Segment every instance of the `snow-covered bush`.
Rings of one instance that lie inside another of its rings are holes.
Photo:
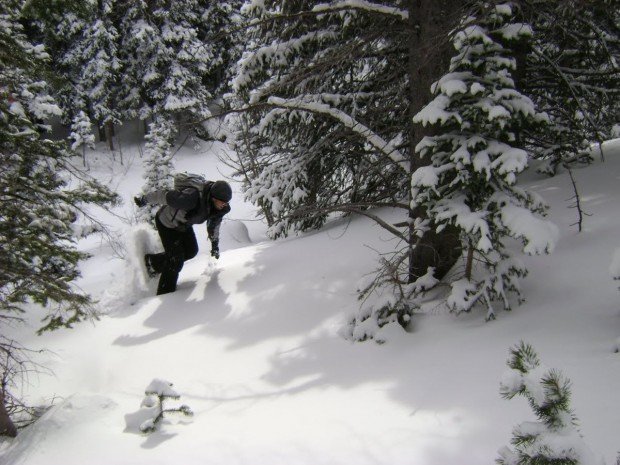
[[[518,395],[525,397],[539,421],[521,423],[513,429],[512,448],[506,447],[500,449],[497,461],[500,465],[591,465],[598,464],[593,453],[585,443],[576,427],[576,417],[570,409],[570,381],[558,371],[545,368],[541,363],[537,354],[531,345],[522,342],[510,350],[510,356],[507,362],[510,370],[504,374],[500,387],[500,394],[507,399],[511,399]]]
[[[153,379],[145,390],[145,397],[142,402],[141,407],[152,410],[152,416],[143,422],[139,428],[144,433],[151,433],[157,430],[158,426],[166,414],[175,413],[179,413],[186,416],[193,416],[193,412],[186,404],[175,408],[164,408],[164,402],[170,399],[175,400],[180,399],[180,395],[172,388],[173,384],[165,380],[159,379]]]
[[[529,155],[521,141],[521,134],[525,129],[545,124],[546,116],[538,113],[532,101],[517,90],[513,76],[516,66],[516,60],[510,48],[512,42],[525,41],[534,33],[529,25],[514,21],[514,6],[507,4],[483,4],[475,15],[466,18],[452,39],[457,54],[452,58],[449,72],[433,85],[434,99],[414,117],[414,122],[438,127],[437,135],[424,138],[416,148],[417,152],[431,160],[431,164],[418,169],[412,176],[412,197],[417,206],[426,211],[433,229],[440,231],[447,227],[456,226],[460,232],[465,263],[463,275],[452,284],[452,291],[447,301],[451,310],[456,312],[469,311],[478,302],[486,304],[488,320],[495,317],[492,301],[501,300],[505,309],[510,309],[509,291],[519,296],[518,279],[526,274],[526,268],[508,251],[507,242],[509,238],[520,240],[526,254],[543,254],[553,250],[558,228],[542,218],[547,208],[540,197],[517,186],[517,175],[527,167]]]

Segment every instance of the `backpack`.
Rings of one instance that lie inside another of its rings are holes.
[[[206,180],[202,175],[183,172],[181,173],[176,173],[173,178],[173,188],[176,190],[181,190],[190,187],[198,190],[199,196],[199,203],[195,208],[187,212],[185,217],[188,223],[191,224],[199,223],[203,221],[208,209],[207,210],[205,195],[205,188],[213,183]]]
[[[207,180],[202,176],[198,174],[194,174],[185,172],[174,174],[173,185],[174,190],[181,190],[188,187],[196,188],[201,194],[201,196],[205,186],[207,184]]]

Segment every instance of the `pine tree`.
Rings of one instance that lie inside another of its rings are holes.
[[[92,19],[83,32],[78,49],[81,53],[74,57],[73,67],[81,70],[76,86],[81,94],[85,95],[88,103],[89,113],[98,124],[105,129],[105,133],[110,149],[115,150],[112,142],[113,126],[120,123],[120,116],[117,110],[116,96],[118,92],[117,87],[121,65],[119,61],[117,48],[118,34],[112,17],[114,5],[114,0],[99,0],[98,6]]]
[[[549,122],[542,131],[527,131],[528,142],[538,148],[537,156],[546,160],[541,170],[553,175],[561,163],[589,159],[589,145],[599,143],[611,137],[613,125],[620,121],[620,107],[617,103],[620,85],[620,11],[616,0],[599,0],[588,2],[572,0],[557,2],[547,0],[535,3],[523,2],[523,14],[533,25],[536,33],[530,47],[526,48],[527,56],[522,58],[523,72],[520,81],[521,90],[528,94],[540,109],[549,115]]]
[[[273,221],[270,233],[275,237],[319,227],[335,212],[364,211],[368,205],[394,204],[401,200],[405,187],[401,172],[407,164],[401,149],[405,144],[408,113],[407,101],[402,96],[407,87],[406,64],[406,12],[398,8],[399,1],[379,12],[351,7],[320,10],[300,1],[286,2],[270,1],[266,2],[247,2],[242,11],[248,23],[257,23],[241,59],[233,85],[237,96],[251,109],[239,122],[236,146],[240,154],[239,166],[242,173],[247,166],[247,192],[250,199],[262,207]]]
[[[548,253],[553,247],[557,233],[554,226],[536,216],[545,212],[545,206],[537,196],[517,187],[517,175],[527,167],[528,155],[519,139],[524,129],[545,124],[546,116],[537,112],[532,101],[517,90],[512,74],[516,67],[516,62],[507,46],[511,42],[532,36],[531,28],[525,24],[512,22],[514,8],[509,4],[483,4],[478,14],[467,18],[453,40],[457,54],[452,60],[449,72],[434,85],[436,98],[415,117],[413,121],[439,125],[438,135],[423,139],[416,149],[424,156],[430,158],[432,164],[417,171],[413,176],[412,185],[415,191],[414,201],[427,212],[431,228],[440,229],[452,224],[459,228],[466,260],[463,278],[453,282],[448,304],[454,312],[468,311],[480,300],[488,307],[488,318],[494,318],[492,300],[501,299],[506,310],[511,308],[507,293],[511,291],[519,293],[518,278],[525,275],[526,269],[507,251],[506,240],[510,237],[522,240],[526,254]],[[478,273],[474,268],[476,262],[481,265]]]
[[[548,370],[541,364],[537,354],[531,345],[522,342],[510,350],[510,357],[507,364],[511,371],[506,373],[501,381],[500,394],[507,399],[511,399],[519,395],[525,397],[537,418],[538,422],[525,422],[513,428],[512,449],[505,447],[500,450],[500,458],[496,461],[501,465],[592,465],[598,463],[576,428],[577,419],[570,408],[570,381],[556,370]]]
[[[211,58],[209,62],[209,68],[203,77],[203,81],[213,97],[220,97],[230,90],[229,85],[234,73],[234,65],[240,57],[245,43],[245,36],[243,29],[239,27],[239,11],[243,0],[222,0],[218,1],[204,0],[199,0],[199,16],[197,24],[198,38],[210,52]]]
[[[74,227],[77,220],[82,220],[83,204],[90,203],[104,205],[112,203],[116,198],[108,189],[76,170],[71,164],[72,154],[63,143],[45,139],[45,132],[49,129],[44,123],[45,119],[60,114],[60,110],[48,93],[46,83],[39,78],[44,72],[44,62],[49,58],[43,46],[30,43],[26,37],[20,23],[23,1],[9,1],[0,4],[0,95],[0,155],[2,167],[0,176],[0,321],[20,320],[22,315],[31,304],[38,304],[46,311],[40,331],[68,327],[94,315],[91,299],[72,284],[79,275],[78,262],[87,256],[75,247]],[[3,371],[12,367],[2,366]]]
[[[87,1],[77,9],[73,9],[71,3],[59,9],[53,9],[49,17],[39,19],[37,23],[52,56],[56,67],[55,90],[63,112],[63,121],[69,125],[79,111],[84,111],[99,128],[102,140],[107,139],[111,150],[115,150],[112,139],[114,125],[120,123],[120,115],[117,108],[118,83],[121,65],[118,58],[118,34],[115,24],[115,0]]]
[[[146,137],[145,157],[144,161],[145,171],[145,183],[142,190],[143,194],[162,189],[170,189],[172,186],[172,178],[173,166],[171,149],[175,131],[173,122],[162,116],[157,115],[150,126],[150,130]],[[138,220],[140,221],[153,223],[158,206],[148,206],[139,210],[137,216]]]
[[[92,132],[92,125],[87,115],[82,111],[80,111],[73,120],[73,125],[72,123],[70,138],[73,142],[70,148],[75,151],[81,148],[84,167],[88,168],[86,157],[86,148],[91,148],[92,150],[95,146],[95,138]]]
[[[170,120],[183,116],[190,118],[193,124],[209,115],[207,104],[212,95],[203,83],[203,77],[210,69],[213,54],[198,38],[198,25],[201,19],[202,8],[196,0],[180,2],[162,0],[148,3],[142,0],[128,3],[120,20],[122,58],[125,68],[125,78],[121,91],[121,105],[128,117],[138,116],[143,121],[158,115],[165,115]]]

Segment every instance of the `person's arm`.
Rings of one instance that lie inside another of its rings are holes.
[[[230,212],[230,207],[226,207],[224,211],[223,209],[218,215],[208,219],[206,224],[208,237],[211,242],[211,255],[217,259],[219,259],[219,236],[220,226],[224,215]]]
[[[176,209],[188,211],[194,208],[199,200],[199,194],[197,190],[192,188],[188,188],[181,191],[177,190],[159,190],[148,193],[145,197],[146,201],[151,204],[166,205]]]

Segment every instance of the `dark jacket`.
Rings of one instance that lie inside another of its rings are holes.
[[[206,222],[208,235],[211,240],[219,240],[219,230],[223,216],[230,212],[230,206],[226,206],[221,210],[217,210],[211,201],[210,190],[212,182],[208,182],[201,195],[196,188],[188,187],[181,190],[160,190],[152,192],[146,195],[146,200],[152,204],[163,205],[156,214],[162,225],[168,228],[183,231],[195,224]]]

